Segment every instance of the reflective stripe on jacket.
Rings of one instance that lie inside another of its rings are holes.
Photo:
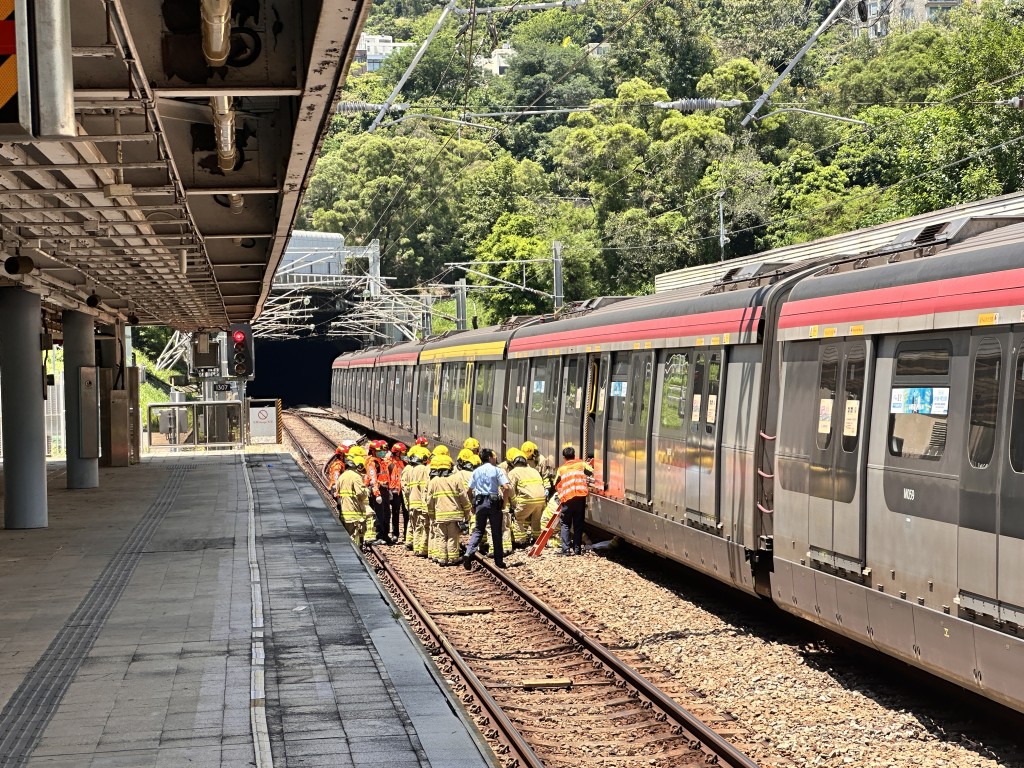
[[[409,477],[408,486],[409,495],[408,496],[410,508],[425,511],[427,510],[427,502],[426,493],[429,480],[429,466],[421,464],[415,467]]]
[[[366,463],[366,484],[373,496],[379,496],[381,485],[387,488],[387,481],[388,477],[387,468],[384,461],[376,457],[369,457]]]
[[[516,466],[508,473],[513,496],[517,506],[527,503],[536,502],[542,502],[546,501],[544,480],[537,470],[528,466]]]
[[[470,509],[469,500],[461,478],[454,475],[433,477],[429,482],[427,491],[428,499],[428,509],[435,517],[438,522],[447,522],[464,520]]]
[[[577,459],[567,461],[557,470],[555,481],[556,490],[562,503],[574,498],[589,496],[589,489],[588,474],[593,475],[586,462]]]
[[[335,486],[335,492],[340,501],[340,512],[344,522],[356,522],[364,518],[367,493],[363,478],[355,471],[348,469],[339,476]]]

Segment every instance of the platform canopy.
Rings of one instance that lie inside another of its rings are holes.
[[[102,320],[165,324],[181,330],[217,329],[258,316],[268,296],[341,81],[351,61],[370,2],[362,0],[30,0],[69,8],[73,111],[69,132],[45,141],[0,129],[0,231],[4,261],[0,285],[19,284],[43,295],[44,310],[54,316],[66,307],[92,313]],[[57,93],[62,92],[60,66],[50,77],[43,71],[41,82],[57,79]],[[24,0],[0,0],[0,20],[8,4],[18,11]],[[0,102],[4,96],[4,56],[0,54]],[[63,45],[58,31],[52,45]]]

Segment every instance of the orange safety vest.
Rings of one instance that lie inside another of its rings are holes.
[[[392,457],[388,462],[389,476],[388,486],[394,492],[400,492],[402,489],[401,474],[406,465],[404,461],[400,459]]]
[[[590,467],[582,460],[568,460],[556,472],[555,484],[559,499],[563,503],[571,499],[581,497],[586,498],[589,494],[589,485],[586,471]]]
[[[381,486],[388,488],[388,474],[386,465],[384,460],[372,456],[367,459],[366,466],[366,484],[371,490],[374,496],[380,495],[379,490]]]

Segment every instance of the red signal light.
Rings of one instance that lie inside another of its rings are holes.
[[[232,336],[233,340],[236,344],[244,342],[246,337],[245,332],[241,330],[234,331]]]

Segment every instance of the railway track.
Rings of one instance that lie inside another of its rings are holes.
[[[440,570],[437,565],[405,554],[402,548],[370,547],[371,562],[394,598],[506,768],[598,765],[625,768],[678,768],[682,766],[713,765],[753,768],[757,765],[723,737],[644,678],[610,650],[515,582],[510,576],[485,564],[468,574],[460,569]],[[288,422],[297,419],[326,445],[334,446],[330,437],[300,414],[289,414],[284,427],[324,491],[317,461]]]

